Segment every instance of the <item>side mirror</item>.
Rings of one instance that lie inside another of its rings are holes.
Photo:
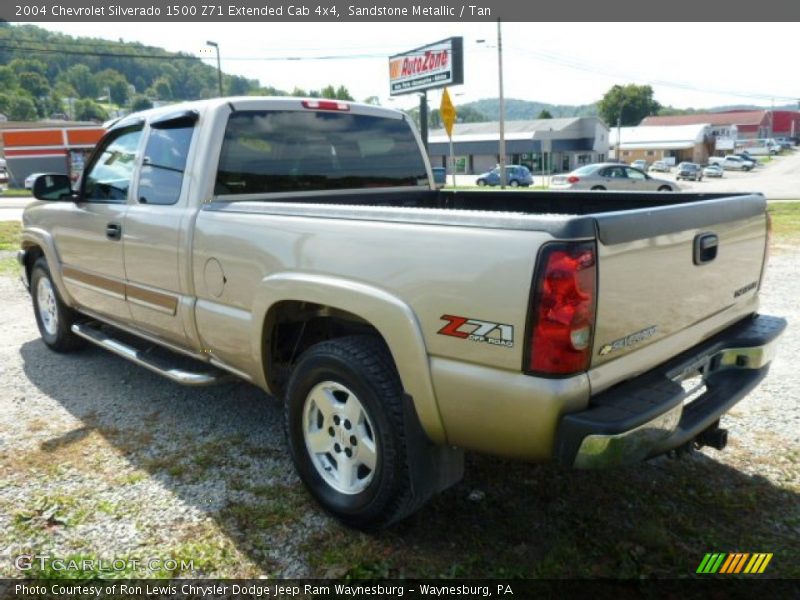
[[[37,177],[34,182],[32,190],[34,197],[39,200],[52,201],[70,201],[74,200],[75,196],[72,190],[70,178],[66,175],[60,174],[44,174]]]

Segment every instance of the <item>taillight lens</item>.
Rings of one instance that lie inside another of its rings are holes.
[[[589,367],[595,316],[597,273],[596,248],[593,242],[576,243],[558,243],[546,245],[540,255],[536,272],[535,290],[532,296],[530,340],[528,371],[538,374],[562,376],[585,371]]]
[[[580,180],[580,178],[576,176],[570,176],[567,178],[567,182],[570,183],[578,183]]]

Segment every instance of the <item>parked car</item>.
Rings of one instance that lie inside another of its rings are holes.
[[[720,165],[716,164],[711,164],[706,166],[703,170],[703,175],[707,177],[722,178],[724,173],[723,169]]]
[[[643,171],[647,171],[648,169],[648,165],[647,161],[642,159],[638,159],[638,160],[633,161],[630,166],[639,169]]]
[[[746,151],[745,152],[739,153],[734,154],[733,156],[737,156],[745,161],[751,162],[754,168],[760,164],[761,164],[756,157],[753,156]]]
[[[677,166],[676,180],[684,179],[685,180],[702,181],[703,174],[701,166],[695,163],[689,162],[682,162]]]
[[[775,142],[783,149],[789,149],[793,147],[794,143],[788,138],[785,137],[775,138]]]
[[[45,173],[35,172],[27,176],[24,181],[24,188],[28,190],[32,190],[35,179]]]
[[[675,183],[668,181],[651,177],[642,171],[634,168],[613,163],[597,163],[581,167],[566,175],[556,175],[551,180],[550,189],[575,190],[600,190],[651,191],[679,191],[679,187]]]
[[[709,157],[709,164],[718,164],[725,170],[740,170],[749,171],[753,169],[756,163],[752,160],[748,160],[736,155],[728,155],[724,157]]]
[[[508,165],[506,168],[506,175],[507,185],[514,187],[520,186],[525,187],[529,186],[533,184],[533,178],[528,168],[521,165]],[[498,167],[490,171],[479,175],[476,181],[477,185],[482,186],[493,186],[500,185],[500,168]]]
[[[656,161],[647,169],[652,172],[671,172],[671,167],[667,162],[663,161]]]

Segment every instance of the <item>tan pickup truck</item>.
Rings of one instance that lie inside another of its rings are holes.
[[[335,101],[248,97],[201,101],[135,114],[114,123],[89,160],[77,190],[64,175],[44,175],[34,183],[35,202],[25,210],[20,261],[44,343],[57,352],[75,350],[88,340],[185,385],[211,384],[233,374],[285,400],[288,445],[302,481],[325,508],[352,527],[373,528],[396,522],[463,475],[463,449],[586,468],[637,462],[676,449],[708,444],[721,450],[727,439],[718,419],[764,378],[785,320],[756,314],[767,251],[769,225],[763,196],[659,193],[451,191],[436,189],[418,134],[402,112]]]

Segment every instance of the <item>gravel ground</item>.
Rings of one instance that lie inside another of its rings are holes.
[[[194,576],[257,577],[321,577],[352,573],[352,557],[364,560],[380,551],[380,564],[393,564],[389,575],[426,573],[423,566],[400,564],[390,556],[418,556],[419,562],[448,560],[450,556],[475,556],[445,575],[476,575],[488,548],[510,553],[522,570],[511,574],[535,575],[538,571],[529,565],[555,564],[545,562],[563,550],[565,564],[574,564],[575,536],[605,544],[597,514],[582,500],[571,505],[556,489],[632,506],[636,496],[663,498],[659,485],[690,475],[690,484],[665,504],[700,490],[696,505],[713,511],[718,501],[702,499],[706,479],[718,472],[722,487],[735,487],[747,493],[768,490],[773,506],[755,506],[766,535],[794,539],[800,534],[800,374],[795,357],[800,353],[800,278],[796,277],[800,252],[794,247],[779,248],[772,258],[763,295],[762,312],[788,317],[791,323],[769,377],[756,391],[738,405],[722,423],[732,431],[728,451],[704,450],[689,460],[690,469],[660,458],[650,466],[611,478],[471,457],[466,481],[436,500],[399,533],[373,539],[343,529],[313,506],[295,475],[283,439],[280,404],[246,383],[202,389],[182,388],[97,348],[62,356],[48,351],[39,339],[27,294],[15,279],[0,277],[0,297],[4,306],[0,323],[0,577],[18,577],[11,558],[26,552],[61,557],[193,560]],[[598,567],[604,577],[625,567],[641,572],[648,541],[615,543],[622,561]],[[702,539],[692,547],[687,564],[716,544],[732,545],[741,537]],[[707,515],[739,532],[736,511]],[[168,576],[170,569],[153,564],[139,575]],[[624,525],[628,536],[643,534],[642,522]],[[685,505],[664,504],[664,514],[677,514]],[[772,551],[770,548],[717,547],[716,550]],[[540,496],[512,505],[520,494]],[[532,523],[521,531],[516,521],[524,518]],[[359,572],[361,575],[385,575],[383,571]],[[620,497],[620,489],[632,490],[628,498]],[[669,537],[661,546],[680,545]]]

